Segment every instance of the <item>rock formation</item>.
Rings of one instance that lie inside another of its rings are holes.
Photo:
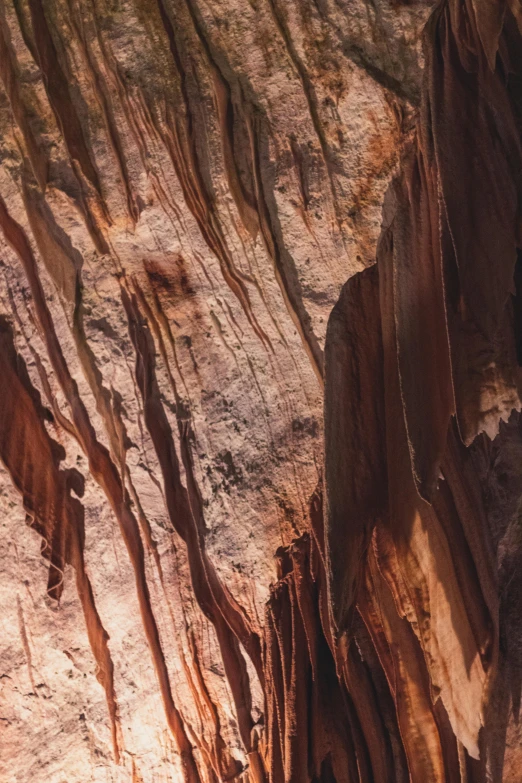
[[[1,521],[0,776],[9,783],[164,782],[191,783],[517,783],[521,780],[522,598],[522,6],[518,0],[440,0],[436,3],[383,0],[114,0],[9,0],[0,3],[0,494]]]

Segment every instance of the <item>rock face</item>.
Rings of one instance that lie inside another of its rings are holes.
[[[127,0],[15,0],[0,5],[0,467],[2,641],[0,651],[1,777],[9,783],[202,781],[240,780],[244,783],[519,783],[522,752],[518,723],[522,685],[522,229],[522,7],[517,0],[443,0],[435,5],[384,0]]]

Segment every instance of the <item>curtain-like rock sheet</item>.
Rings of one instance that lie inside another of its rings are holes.
[[[325,527],[329,612],[339,673],[350,669],[350,651],[357,647],[361,662],[381,670],[377,676],[387,681],[411,780],[514,780],[517,750],[507,739],[508,778],[502,774],[510,712],[519,721],[518,652],[506,642],[521,611],[505,599],[504,557],[512,558],[511,569],[522,554],[507,527],[518,524],[519,482],[513,480],[522,443],[519,417],[522,371],[519,362],[519,260],[522,188],[520,58],[521,40],[516,7],[449,0],[435,8],[425,32],[426,69],[417,129],[386,197],[376,266],[349,280],[329,324],[326,346],[325,424],[327,505]],[[374,648],[370,656],[358,644],[357,611]],[[491,493],[501,507],[493,512]],[[346,690],[351,695],[350,678],[345,675]]]

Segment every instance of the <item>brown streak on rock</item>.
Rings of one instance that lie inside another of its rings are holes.
[[[98,668],[97,677],[105,692],[111,722],[114,753],[117,763],[121,749],[120,745],[118,708],[114,688],[113,664],[108,647],[108,637],[97,611],[90,581],[86,573],[83,556],[84,534],[83,506],[70,493],[73,485],[76,492],[83,492],[83,477],[60,469],[59,464],[64,456],[63,448],[49,438],[43,422],[45,411],[41,405],[38,392],[31,386],[23,358],[15,351],[12,329],[3,316],[0,320],[0,369],[5,387],[0,398],[0,458],[9,471],[12,481],[22,496],[29,523],[42,537],[42,554],[49,562],[48,593],[57,601],[63,591],[63,574],[66,564],[71,564],[75,570],[77,591],[82,607],[91,649]],[[3,224],[3,202],[0,202],[0,218]],[[30,653],[26,643],[29,668],[31,665]]]
[[[143,623],[161,690],[168,725],[178,745],[185,777],[187,783],[199,783],[200,777],[181,716],[174,703],[171,691],[169,676],[160,641],[157,625],[152,610],[149,591],[145,573],[143,547],[135,517],[130,509],[120,477],[108,452],[98,441],[84,405],[79,395],[77,385],[71,376],[55,333],[53,321],[44,296],[34,257],[26,236],[21,227],[9,214],[4,201],[0,197],[0,225],[7,241],[16,253],[25,271],[33,296],[37,317],[46,340],[48,354],[61,387],[71,410],[71,417],[80,443],[89,461],[90,471],[105,493],[116,517],[135,573],[136,586]],[[81,590],[85,594],[85,585]]]

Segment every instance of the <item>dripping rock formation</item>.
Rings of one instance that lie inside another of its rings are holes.
[[[522,4],[518,0],[25,0],[0,0],[0,775],[4,783],[218,783],[520,783],[522,777]]]

